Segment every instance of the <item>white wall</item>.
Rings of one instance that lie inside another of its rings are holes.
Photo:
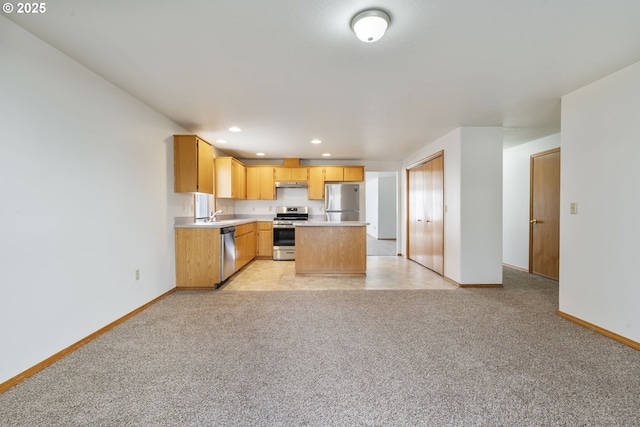
[[[366,215],[368,224],[366,233],[378,239],[379,214],[378,216],[378,177],[377,173],[366,172]]]
[[[369,224],[367,227],[367,233],[372,236],[379,239],[396,239],[398,226],[397,219],[398,202],[397,193],[397,172],[366,172],[366,217]]]
[[[444,276],[462,284],[497,284],[502,282],[502,128],[494,127],[466,127],[456,129],[403,160],[403,169],[444,149],[444,201],[446,209],[444,219],[445,246],[444,251]],[[401,194],[401,233],[402,247],[406,247],[406,195],[404,190]],[[406,188],[406,172],[402,173],[400,188]]]
[[[561,211],[560,242],[560,283],[559,310],[640,343],[640,276],[637,269],[640,237],[640,223],[637,216],[640,211],[640,169],[638,165],[640,153],[640,62],[632,65],[563,97],[562,102]],[[578,202],[577,215],[569,215],[570,202]]]
[[[464,127],[461,134],[462,148],[460,200],[461,204],[461,229],[460,233],[462,254],[461,269],[462,267],[461,284],[502,284],[502,187],[503,137],[502,128],[490,127]]]
[[[531,155],[555,148],[560,146],[560,133],[523,144],[504,150],[503,155],[503,262],[508,265],[528,270],[529,266],[529,234],[530,200],[530,161]]]
[[[397,193],[396,172],[389,176],[388,174],[378,177],[378,233],[377,237],[381,239],[396,239],[397,235]]]
[[[172,135],[185,130],[4,18],[0,17],[0,79],[3,83],[0,100],[0,139],[2,143],[0,193],[2,200],[0,238],[0,384],[175,287],[173,216],[190,214],[191,196],[173,194]],[[135,269],[142,271],[140,281],[135,280]]]

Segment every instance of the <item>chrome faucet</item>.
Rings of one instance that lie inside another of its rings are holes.
[[[210,222],[214,222],[217,221],[216,215],[219,214],[223,213],[223,210],[218,210],[216,211],[211,211],[210,213],[209,220]]]

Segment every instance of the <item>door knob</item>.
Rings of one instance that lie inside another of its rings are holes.
[[[538,223],[538,220],[537,219],[534,219],[530,220],[531,225],[532,224],[534,224]]]

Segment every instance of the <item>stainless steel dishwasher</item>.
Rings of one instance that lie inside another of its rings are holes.
[[[220,283],[224,282],[227,279],[235,272],[235,260],[236,256],[235,245],[235,229],[234,225],[229,227],[224,227],[220,229]]]

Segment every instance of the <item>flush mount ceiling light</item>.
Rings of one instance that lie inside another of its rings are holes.
[[[314,139],[310,142],[313,144],[320,144],[321,142],[322,141],[318,139]]]
[[[332,155],[329,153],[323,153],[322,156],[325,157],[329,157]]]
[[[236,132],[240,132],[241,130],[240,128],[236,126],[233,126],[229,128],[229,131]]]
[[[360,40],[367,43],[371,43],[381,39],[390,24],[390,17],[385,11],[374,9],[359,12],[351,21],[351,28]]]
[[[256,153],[257,156],[265,156],[265,153],[261,152]]]
[[[222,139],[219,139],[215,141],[218,143],[225,144],[227,143],[227,141]]]

